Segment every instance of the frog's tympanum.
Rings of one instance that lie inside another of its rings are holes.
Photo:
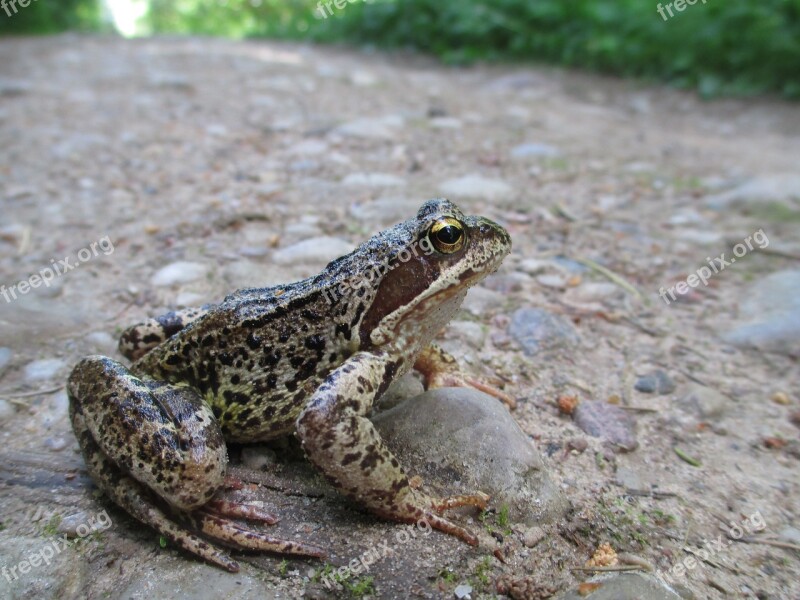
[[[89,471],[97,485],[122,508],[182,548],[233,572],[239,565],[209,540],[231,547],[317,557],[325,556],[322,549],[306,543],[277,539],[242,523],[242,519],[272,523],[277,519],[252,502],[224,500],[228,442],[245,443],[265,441],[296,433],[308,458],[341,494],[380,517],[406,523],[427,519],[431,526],[475,545],[475,535],[440,514],[447,508],[469,505],[485,508],[488,498],[484,493],[446,498],[433,497],[410,483],[409,476],[368,419],[373,403],[395,379],[414,368],[421,372],[428,387],[471,386],[488,392],[512,405],[514,400],[481,380],[458,371],[454,359],[430,342],[457,311],[469,288],[497,268],[512,246],[508,232],[489,219],[465,215],[450,201],[439,199],[424,203],[415,217],[378,234],[351,253],[330,263],[319,275],[290,285],[239,290],[217,305],[171,313],[128,329],[120,340],[120,351],[134,363],[129,367],[104,356],[88,356],[73,369],[68,382],[71,420]]]

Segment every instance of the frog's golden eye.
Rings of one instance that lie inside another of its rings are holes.
[[[462,248],[466,237],[463,225],[458,221],[449,217],[445,217],[435,222],[432,226],[429,233],[429,238],[435,249],[444,254],[451,254],[456,252]]]

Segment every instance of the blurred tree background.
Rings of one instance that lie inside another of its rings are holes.
[[[28,7],[23,7],[16,4],[16,14],[7,0],[7,10],[0,10],[0,34],[30,33],[41,34],[53,33],[69,30],[96,30],[102,27],[102,4],[96,0],[32,0]]]
[[[702,96],[741,95],[775,92],[790,98],[800,98],[800,0],[706,0],[699,0],[665,21],[657,11],[658,2],[637,0],[382,0],[345,2],[343,10],[330,3],[333,15],[324,18],[316,0],[148,0],[147,12],[139,24],[141,33],[172,33],[246,37],[272,37],[414,49],[436,55],[449,64],[467,64],[477,61],[538,61],[666,82],[677,87],[697,89]],[[37,0],[11,19],[0,13],[0,31],[33,33],[102,26],[100,0]]]

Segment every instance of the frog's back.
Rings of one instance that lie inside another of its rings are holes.
[[[312,278],[284,286],[238,290],[202,317],[151,351],[134,365],[133,370],[167,382],[188,384],[198,390],[211,407],[227,438],[236,441],[252,441],[276,437],[292,431],[294,422],[310,396],[326,376],[359,348],[358,326],[366,305],[356,292],[350,297],[334,297],[329,289],[339,280],[327,272]]]

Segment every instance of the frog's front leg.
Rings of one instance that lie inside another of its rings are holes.
[[[455,358],[436,344],[429,344],[419,355],[414,365],[414,369],[422,373],[425,379],[426,389],[441,387],[471,387],[498,398],[511,409],[516,408],[516,399],[495,387],[483,379],[464,372],[460,369]]]
[[[310,460],[342,494],[380,516],[397,521],[413,523],[425,519],[435,528],[456,536],[473,545],[477,545],[476,535],[435,513],[454,507],[470,505],[485,509],[489,497],[484,493],[446,498],[432,497],[417,489],[412,488],[407,475],[396,458],[386,446],[372,423],[366,417],[375,399],[383,393],[393,378],[397,365],[383,356],[362,352],[354,355],[330,374],[317,390],[297,422],[297,433]]]
[[[279,540],[239,525],[224,516],[229,516],[274,523],[275,518],[251,505],[216,499],[215,495],[224,484],[228,451],[213,413],[194,389],[137,377],[121,364],[106,357],[94,356],[85,359],[76,366],[69,378],[70,417],[90,474],[99,487],[113,500],[138,520],[152,527],[182,548],[230,571],[238,571],[238,565],[224,552],[178,523],[185,522],[204,535],[226,545],[242,549],[263,550],[302,555],[321,556],[325,553],[316,547],[292,541]]]
[[[181,310],[173,311],[130,327],[124,331],[120,338],[118,347],[121,354],[131,361],[136,361],[154,348],[194,322],[206,315],[214,305],[208,304],[198,308],[188,308]]]

